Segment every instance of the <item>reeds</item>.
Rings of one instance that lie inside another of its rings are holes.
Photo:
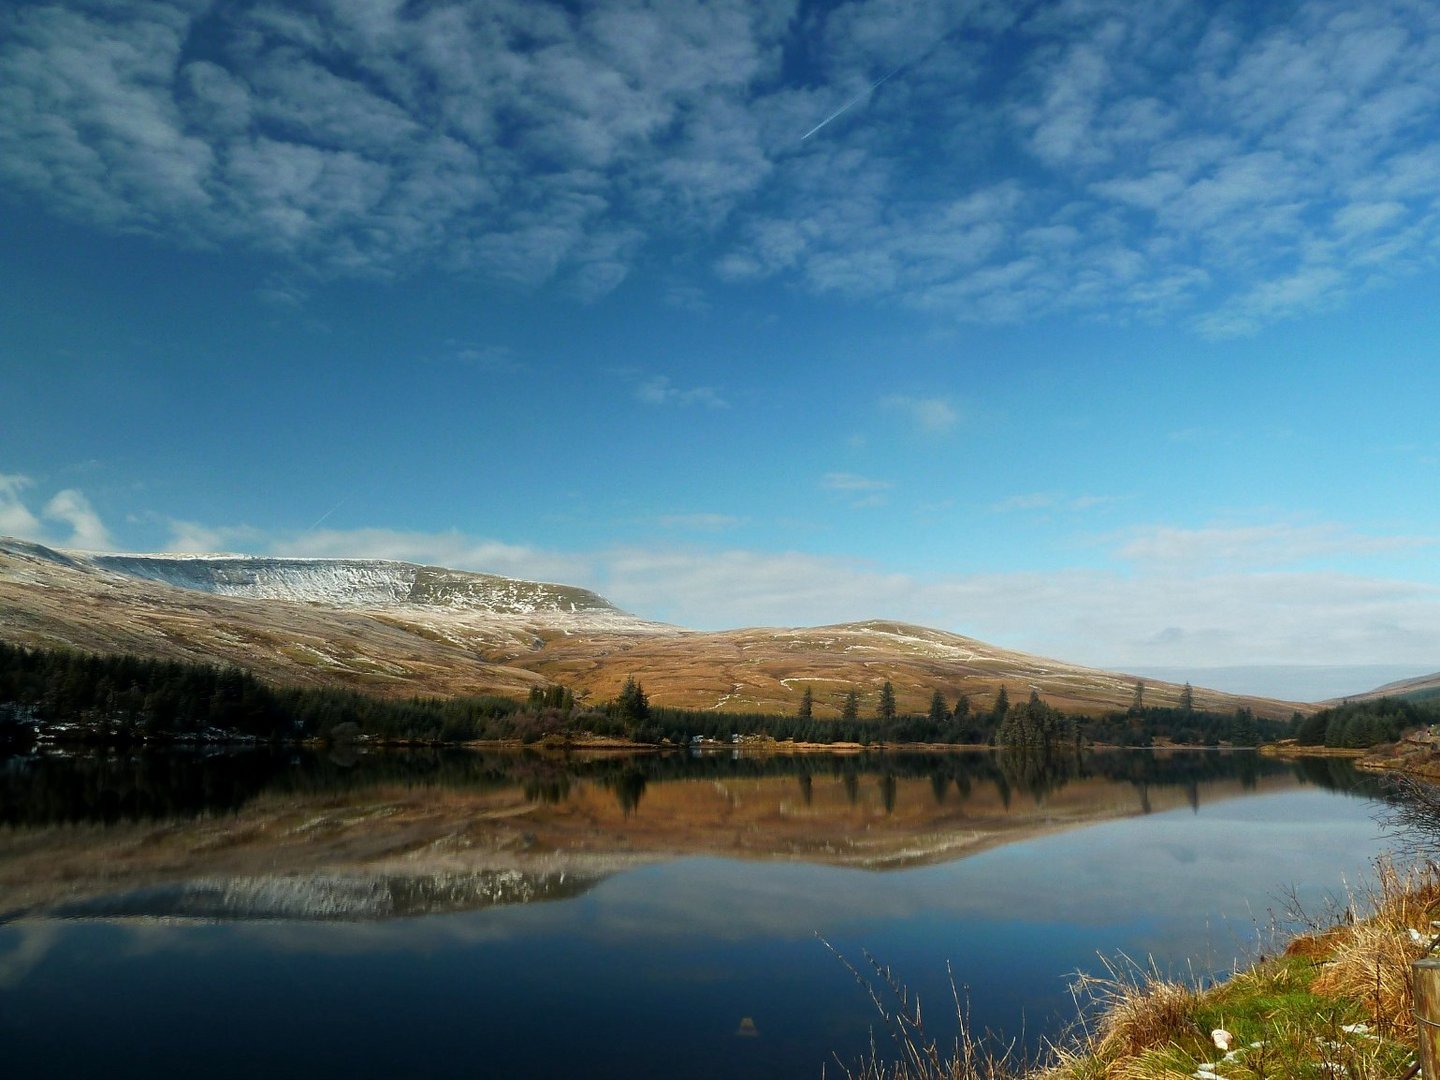
[[[1437,940],[1432,922],[1440,911],[1440,873],[1433,864],[1402,872],[1387,860],[1378,865],[1376,883],[1352,902],[1350,918],[1322,937],[1330,953],[1319,960],[1320,967],[1311,989],[1321,996],[1360,1002],[1379,1033],[1399,1040],[1415,1040],[1414,1003],[1410,964],[1430,952]]]
[[[864,951],[866,971],[859,969],[823,938],[819,938],[865,990],[875,1008],[885,1034],[894,1049],[894,1058],[883,1055],[873,1028],[869,1055],[852,1067],[837,1059],[837,1065],[847,1080],[1022,1080],[1029,1072],[1013,1043],[1005,1044],[987,1034],[977,1037],[971,1028],[968,1007],[951,974],[949,980],[952,1002],[960,1028],[950,1051],[944,1052],[926,1030],[919,998],[897,979],[892,970]]]
[[[1186,1036],[1202,1034],[1195,1016],[1199,994],[1195,987],[1164,976],[1152,962],[1145,969],[1123,955],[1117,960],[1103,960],[1105,976],[1078,973],[1071,987],[1081,1018],[1078,1043],[1090,1055],[1105,1060],[1134,1056],[1172,1043]]]
[[[1031,1061],[992,1035],[976,1036],[952,976],[950,986],[960,1029],[954,1047],[942,1052],[926,1031],[919,1004],[888,968],[865,953],[866,972],[835,953],[870,996],[894,1053],[884,1054],[873,1032],[869,1057],[853,1067],[840,1066],[847,1080],[1409,1080],[1413,1075],[1415,1027],[1410,965],[1440,944],[1434,921],[1440,916],[1440,872],[1433,864],[1404,872],[1382,860],[1373,883],[1331,913],[1328,928],[1316,920],[1279,955],[1208,989],[1163,974],[1153,963],[1143,966],[1125,957],[1106,962],[1103,975],[1079,974],[1072,987],[1079,1017],[1074,1029]]]

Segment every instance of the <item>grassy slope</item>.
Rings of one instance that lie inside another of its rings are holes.
[[[734,712],[794,713],[807,684],[813,688],[816,718],[838,717],[844,693],[853,686],[861,695],[861,715],[873,715],[882,683],[892,681],[901,713],[925,713],[937,688],[951,704],[961,692],[986,709],[1001,686],[1017,701],[1034,689],[1059,709],[1096,713],[1130,704],[1135,678],[1005,650],[958,635],[895,623],[875,622],[803,629],[752,629],[705,633],[652,624],[593,607],[600,599],[558,586],[542,586],[581,610],[577,613],[523,615],[407,604],[375,610],[214,595],[100,571],[52,552],[51,559],[17,547],[0,553],[0,637],[16,643],[239,665],[272,682],[306,685],[344,685],[388,696],[495,693],[522,698],[531,687],[558,681],[589,703],[611,700],[629,675],[641,680],[653,704]],[[1246,704],[1260,716],[1288,718],[1297,705],[1233,696],[1196,688],[1196,706],[1225,712]],[[1179,686],[1147,684],[1145,701],[1153,705],[1176,704]],[[442,571],[425,567],[421,593],[458,589]],[[479,576],[466,574],[461,584],[470,589]]]

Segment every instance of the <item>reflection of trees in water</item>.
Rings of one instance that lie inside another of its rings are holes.
[[[648,781],[645,772],[639,768],[629,768],[616,777],[607,782],[614,792],[624,816],[629,817],[637,808],[646,789]]]
[[[535,776],[526,780],[523,789],[526,800],[548,804],[561,804],[568,798],[571,788],[570,777],[566,774],[562,773],[555,776]]]
[[[1386,799],[1396,794],[1382,777],[1356,769],[1351,759],[1342,757],[1313,757],[1297,759],[1291,762],[1294,774],[1301,782],[1367,799]]]
[[[1149,815],[1152,811],[1152,806],[1150,798],[1150,784],[1146,781],[1139,781],[1134,784],[1136,789],[1139,801],[1139,806],[1142,814]]]
[[[1000,750],[997,754],[999,766],[1009,786],[1020,789],[1030,795],[1037,805],[1043,805],[1050,794],[1065,786],[1078,771],[1079,760],[1077,754],[1069,748],[1045,750],[1037,746],[1018,745]]]
[[[103,752],[74,758],[13,758],[0,761],[0,824],[28,826],[86,822],[101,823],[193,817],[205,813],[233,812],[268,788],[285,769],[284,757],[261,752],[209,757],[197,754],[135,755]]]
[[[898,780],[893,772],[886,772],[880,776],[879,787],[883,806],[886,814],[892,814],[895,807],[898,788]]]
[[[1012,797],[1012,788],[1008,778],[1002,770],[992,777],[998,793],[1002,801],[1003,805],[1007,810],[1011,807]]]
[[[1260,758],[1256,755],[1241,755],[1238,761],[1240,782],[1244,790],[1254,790],[1262,773],[1259,767]]]
[[[1290,774],[1302,783],[1372,798],[1381,796],[1379,784],[1343,758],[1317,758],[1281,761],[1246,752],[1096,751],[1077,756],[1070,747],[1047,756],[1012,751],[944,753],[874,752],[851,755],[811,755],[653,754],[592,757],[534,752],[414,749],[374,751],[336,757],[289,749],[220,753],[176,752],[127,754],[104,752],[70,758],[0,757],[0,824],[24,825],[174,818],[235,811],[264,792],[319,797],[389,785],[498,793],[518,789],[529,800],[545,803],[565,802],[580,781],[611,788],[627,814],[636,809],[647,784],[671,781],[795,778],[802,798],[810,806],[816,779],[839,781],[850,804],[858,804],[861,786],[874,778],[890,810],[901,780],[928,780],[937,805],[947,800],[952,783],[962,803],[980,786],[992,786],[1008,808],[1017,790],[1041,803],[1075,780],[1091,777],[1129,784],[1143,800],[1158,788],[1180,787],[1192,807],[1198,806],[1203,783],[1234,779],[1251,789],[1264,777]]]
[[[942,772],[938,771],[931,774],[930,780],[935,803],[939,806],[945,803],[950,783],[950,778]]]

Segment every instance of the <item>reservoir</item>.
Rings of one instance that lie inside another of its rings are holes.
[[[944,1047],[955,1035],[952,982],[972,1025],[1032,1048],[1076,1020],[1070,980],[1125,958],[1188,978],[1217,978],[1274,944],[1299,913],[1317,917],[1363,884],[1383,847],[1376,782],[1334,758],[1281,762],[1240,751],[1115,751],[1042,762],[993,753],[754,756],[728,752],[627,757],[464,752],[37,755],[0,761],[0,1034],[10,1075],[149,1077],[202,1070],[209,1077],[814,1077],[839,1074],[887,1034],[853,968],[868,973],[871,957],[921,998],[928,1028]]]

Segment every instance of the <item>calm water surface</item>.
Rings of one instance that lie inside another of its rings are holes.
[[[1263,944],[1290,888],[1312,909],[1363,877],[1381,847],[1372,784],[1341,762],[1273,763],[1250,754],[1129,752],[1041,765],[981,755],[735,760],[725,757],[560,762],[536,757],[406,755],[338,761],[311,757],[12,759],[0,769],[0,1033],[9,1075],[148,1077],[201,1069],[209,1077],[780,1077],[813,1077],[864,1052],[875,1018],[864,992],[816,934],[859,965],[868,950],[920,993],[937,1034],[946,1035],[947,967],[968,991],[973,1024],[1034,1041],[1073,1017],[1067,979],[1120,952],[1198,974],[1222,972]]]

